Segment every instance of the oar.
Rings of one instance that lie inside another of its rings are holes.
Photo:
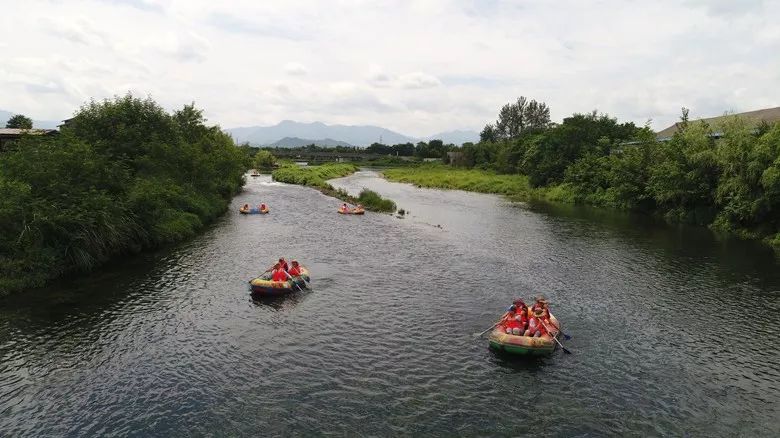
[[[548,332],[548,335],[563,349],[564,353],[569,354],[571,354],[571,352],[563,346],[561,342],[557,339],[557,337],[552,336],[551,331],[549,328],[541,318],[538,318],[539,322],[543,325],[544,325]]]
[[[563,334],[564,339],[566,340],[570,340],[571,338],[572,337],[565,333],[564,333],[561,328],[556,325],[551,321],[550,320],[550,324],[559,331],[562,336]]]
[[[505,313],[500,320],[493,324],[492,326],[485,330],[480,333],[476,333],[473,335],[475,339],[480,337],[489,331],[494,328],[499,324],[500,324],[506,314],[507,313]]]

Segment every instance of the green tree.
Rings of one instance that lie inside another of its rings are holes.
[[[18,114],[11,117],[6,123],[6,128],[27,129],[33,129],[33,123],[32,119],[21,114]]]
[[[499,112],[497,121],[495,123],[495,138],[507,140],[519,138],[523,134],[529,131],[543,130],[550,125],[550,112],[549,108],[545,103],[541,103],[534,100],[529,101],[526,97],[522,96],[515,102],[504,105]]]
[[[269,151],[265,150],[259,150],[255,155],[253,159],[253,164],[255,169],[267,169],[272,168],[276,160],[274,156]]]

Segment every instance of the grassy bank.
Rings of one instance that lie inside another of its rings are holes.
[[[528,199],[538,194],[531,188],[526,177],[522,175],[503,175],[485,171],[473,169],[469,170],[453,168],[442,164],[427,164],[414,167],[395,168],[383,170],[383,175],[390,181],[409,183],[424,187],[470,191],[484,193],[501,194],[522,199]]]
[[[396,205],[393,201],[383,198],[377,193],[366,189],[362,190],[358,197],[351,196],[344,190],[336,189],[326,182],[330,179],[337,178],[349,175],[358,170],[356,165],[348,163],[328,163],[323,165],[302,167],[295,165],[287,165],[273,171],[272,177],[275,181],[312,187],[319,189],[322,193],[342,200],[352,204],[362,204],[366,210],[378,212],[392,212],[396,211]]]

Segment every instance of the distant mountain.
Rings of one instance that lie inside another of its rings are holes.
[[[388,144],[403,143],[416,140],[415,139],[381,127],[369,126],[327,125],[321,122],[307,123],[302,123],[286,120],[276,125],[267,127],[256,126],[227,129],[226,131],[232,135],[235,141],[239,143],[248,142],[254,145],[268,145],[286,137],[295,138],[334,139],[358,146],[367,146],[381,139],[383,143]]]
[[[313,144],[319,146],[334,147],[338,146],[349,147],[354,147],[351,144],[341,141],[334,140],[329,138],[317,140],[313,140],[294,137],[286,137],[268,145],[272,147],[289,147],[294,148],[306,146]]]
[[[62,122],[54,121],[49,121],[33,120],[33,127],[43,129],[55,129]],[[12,117],[18,113],[0,110],[0,128],[4,128],[6,126],[6,122]]]
[[[475,131],[465,130],[456,130],[452,131],[449,131],[436,134],[425,138],[426,141],[437,139],[442,140],[446,144],[462,145],[463,143],[470,142],[477,143],[480,138],[479,133]]]

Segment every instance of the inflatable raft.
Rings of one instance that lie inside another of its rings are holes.
[[[489,337],[489,344],[492,349],[518,355],[528,355],[532,356],[547,355],[552,353],[557,345],[553,337],[557,338],[560,332],[550,325],[552,332],[549,336],[546,334],[540,337],[519,336],[515,335],[507,334],[503,325],[499,324],[494,328]],[[560,322],[556,319],[554,315],[550,314],[550,319],[553,324],[560,328]]]
[[[242,214],[268,214],[270,210],[268,208],[262,209],[256,208],[243,209],[243,208],[238,211]]]
[[[339,208],[338,212],[339,214],[354,215],[364,215],[366,210],[362,209],[355,208],[351,210]]]
[[[305,267],[301,266],[301,276],[282,282],[273,282],[268,276],[256,278],[250,281],[250,290],[253,295],[264,296],[273,296],[282,295],[307,288],[306,281],[310,281],[309,272]]]

